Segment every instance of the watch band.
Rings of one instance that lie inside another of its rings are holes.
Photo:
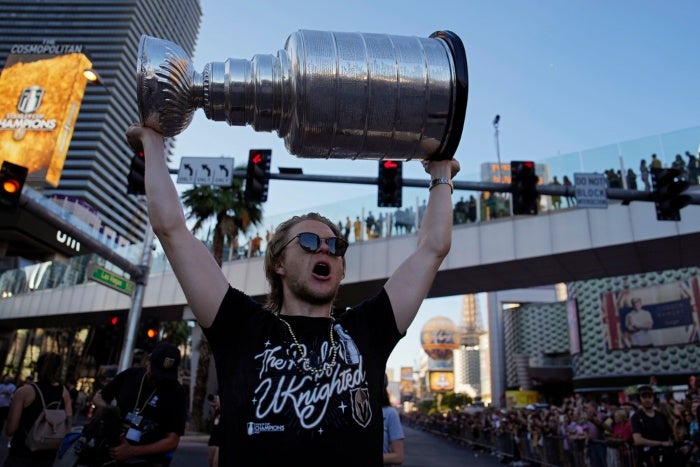
[[[452,194],[454,190],[452,181],[448,178],[442,177],[443,178],[438,178],[432,179],[429,186],[429,190],[431,190],[436,186],[441,184],[445,184],[449,185]]]

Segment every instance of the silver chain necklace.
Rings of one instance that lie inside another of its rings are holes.
[[[293,340],[294,344],[301,355],[303,370],[315,375],[319,375],[323,373],[327,370],[331,369],[335,366],[338,349],[338,347],[335,342],[333,334],[334,317],[330,317],[329,333],[331,346],[333,350],[331,362],[324,362],[320,368],[316,368],[312,367],[306,352],[305,347],[300,344],[290,324],[277,313],[277,318],[285,324]]]

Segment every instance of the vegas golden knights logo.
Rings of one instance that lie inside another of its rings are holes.
[[[44,89],[39,86],[35,85],[23,89],[18,103],[16,108],[22,113],[27,114],[36,112],[41,104],[44,93]]]
[[[352,411],[354,420],[362,427],[367,427],[370,422],[372,417],[372,413],[369,401],[369,394],[367,388],[357,388],[351,390],[352,404]]]

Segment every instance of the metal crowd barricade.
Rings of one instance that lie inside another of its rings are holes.
[[[481,426],[477,423],[467,423],[444,420],[410,420],[403,420],[415,428],[421,429],[482,452],[486,452],[496,457],[502,462],[514,466],[567,467],[590,467],[590,461],[586,442],[582,439],[569,439],[564,436],[555,436],[547,435],[539,438],[524,431],[518,436],[507,427]],[[606,443],[606,467],[640,467],[636,449],[632,443]]]
[[[609,444],[607,450],[607,467],[637,467],[637,463],[636,448],[630,443],[622,443],[620,444]]]

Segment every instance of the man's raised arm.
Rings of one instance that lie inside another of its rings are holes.
[[[457,160],[423,162],[425,169],[431,176],[431,182],[428,202],[421,223],[416,251],[407,258],[390,277],[384,287],[390,299],[399,332],[404,333],[412,322],[422,302],[425,298],[433,282],[441,263],[449,252],[451,246],[453,214],[451,193],[453,189],[451,183],[452,178],[459,172],[460,166]]]
[[[138,147],[139,141],[143,147],[145,156],[145,184],[149,219],[182,288],[189,304],[200,325],[208,328],[212,323],[229,285],[221,269],[205,246],[191,233],[187,227],[180,199],[167,167],[163,136],[151,129],[137,125],[131,125],[127,131],[127,140],[132,147]]]

